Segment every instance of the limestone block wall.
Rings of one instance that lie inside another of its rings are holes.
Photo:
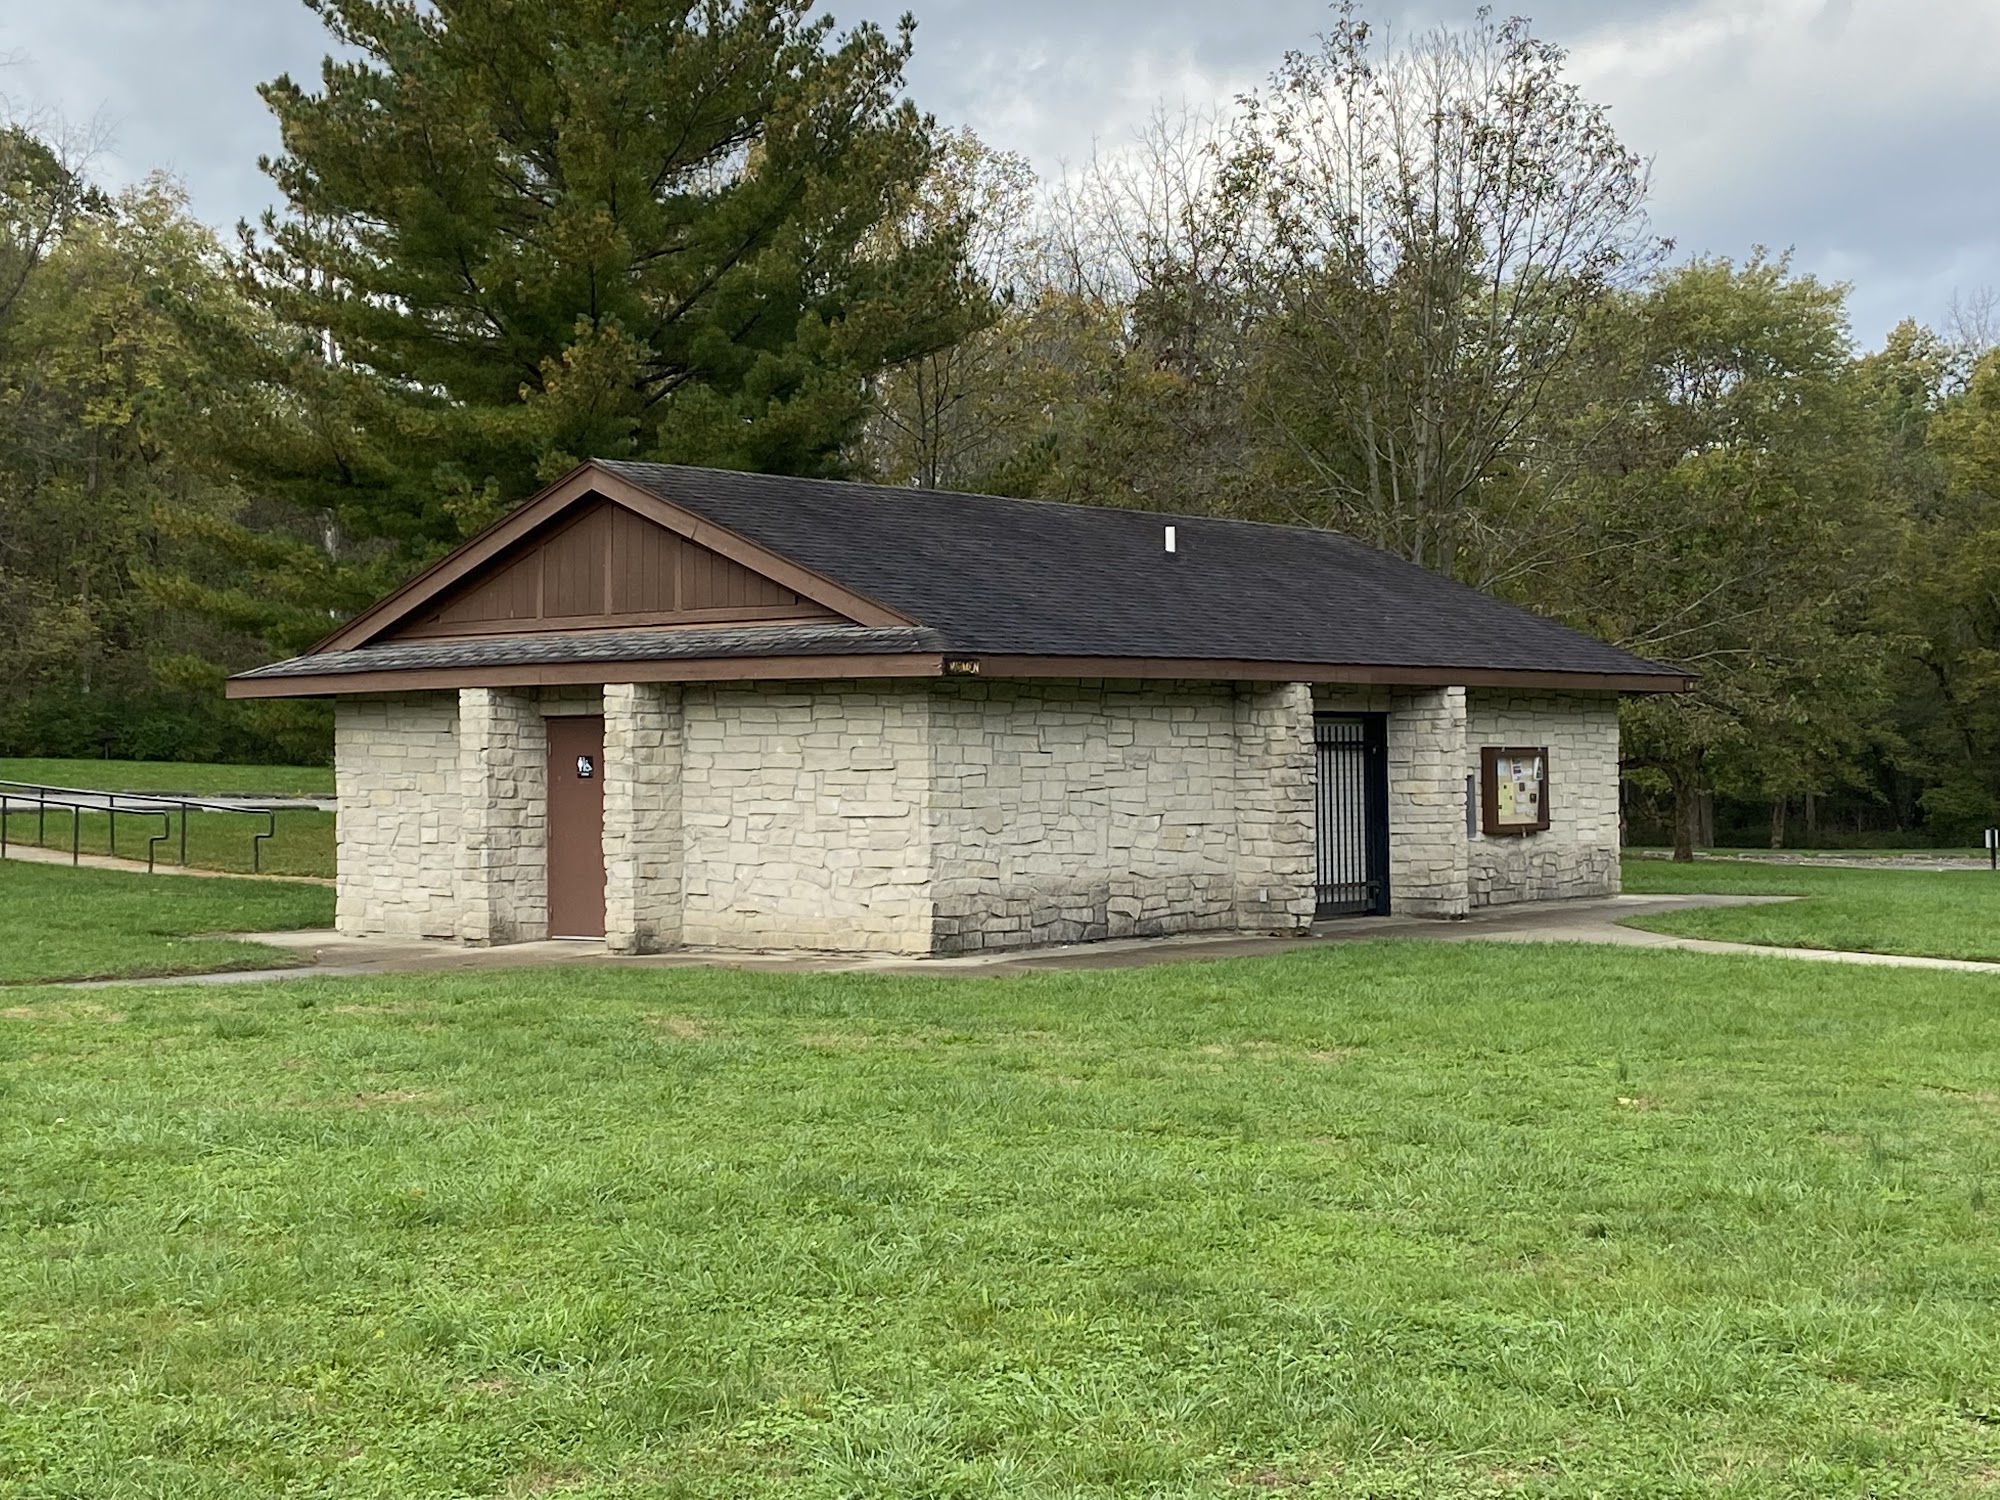
[[[475,946],[544,940],[547,935],[547,741],[541,707],[532,691],[470,688],[459,690],[459,779],[464,808],[459,864],[460,938]]]
[[[1465,763],[1467,735],[1467,691],[1463,688],[1333,688],[1314,690],[1317,712],[1377,712],[1387,714],[1391,907],[1397,915],[1462,917],[1468,909],[1468,849],[1465,831]]]
[[[691,946],[811,948],[919,954],[931,947],[929,698],[919,683],[689,685],[682,692],[684,735],[681,820],[684,852],[682,934]]]
[[[605,782],[606,929],[608,946],[617,953],[659,952],[682,942],[684,719],[679,686],[639,684],[605,686],[601,702],[606,721]]]
[[[1522,837],[1475,838],[1470,845],[1469,898],[1473,906],[1615,894],[1620,889],[1619,778],[1620,739],[1618,697],[1611,693],[1525,693],[1474,688],[1469,695],[1466,772],[1478,773],[1482,747],[1548,747],[1551,828]]]
[[[546,715],[603,712],[606,722],[607,929],[614,949],[643,952],[677,945],[926,953],[1213,930],[1297,928],[1313,915],[1313,709],[1388,715],[1392,905],[1398,913],[1455,916],[1476,905],[1615,892],[1618,879],[1618,712],[1616,695],[1203,683],[945,682],[652,686],[390,695],[342,699],[336,721],[340,815],[339,925],[343,932],[457,938],[477,944],[536,940],[546,934]],[[1547,745],[1552,761],[1552,829],[1523,839],[1467,838],[1465,784],[1485,745]]]
[[[1388,748],[1390,792],[1392,886],[1400,889],[1394,908],[1403,914],[1442,917],[1463,916],[1467,909],[1468,844],[1466,839],[1464,767],[1467,726],[1467,690],[1460,687],[1398,691],[1389,721]]]
[[[1233,928],[1240,918],[1238,805],[1239,751],[1253,749],[1252,780],[1268,769],[1277,785],[1252,813],[1252,830],[1269,865],[1270,906],[1280,919],[1295,910],[1299,823],[1278,808],[1282,796],[1297,794],[1297,753],[1270,745],[1270,736],[1299,715],[1301,700],[1275,693],[1240,718],[1236,692],[1227,684],[996,682],[938,684],[933,690],[931,842],[935,869],[935,951],[946,952]]]
[[[608,688],[580,685],[543,686],[533,691],[531,697],[543,717],[580,716],[596,716],[606,712],[605,705]]]
[[[335,720],[338,864],[336,925],[342,934],[442,938],[458,936],[457,866],[461,835],[457,694],[433,693],[343,697],[337,701]]]
[[[1314,705],[1311,688],[1304,684],[1244,684],[1237,690],[1234,789],[1237,823],[1236,872],[1236,925],[1245,929],[1294,930],[1311,924],[1316,908]]]

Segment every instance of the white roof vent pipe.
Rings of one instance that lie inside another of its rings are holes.
[[[1165,552],[1170,555],[1177,554],[1177,527],[1170,525],[1165,527],[1164,542]]]

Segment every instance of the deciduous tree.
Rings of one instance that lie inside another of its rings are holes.
[[[1606,638],[1699,675],[1694,692],[1633,701],[1625,714],[1627,762],[1661,777],[1676,801],[1676,857],[1692,857],[1696,796],[1723,778],[1756,795],[1802,791],[1851,763],[1881,719],[1885,646],[1875,621],[1883,584],[1898,556],[1894,515],[1881,501],[1871,427],[1852,367],[1842,288],[1792,274],[1786,261],[1757,255],[1744,264],[1697,259],[1603,305],[1590,322],[1568,390],[1566,430],[1550,442],[1575,448],[1579,470],[1559,492],[1569,551],[1522,580],[1527,597]]]
[[[247,498],[201,457],[197,435],[221,415],[212,373],[169,309],[182,306],[218,322],[246,317],[215,234],[192,218],[179,187],[159,176],[116,196],[93,188],[78,163],[23,128],[0,135],[0,369],[0,741],[28,753],[307,754],[320,747],[322,715],[295,710],[227,709],[219,701],[222,670],[254,664],[268,654],[259,637],[189,616],[153,586],[164,578],[216,581],[226,565],[191,535],[243,512]]]
[[[1491,484],[1532,443],[1586,317],[1607,291],[1638,281],[1654,262],[1644,211],[1648,178],[1641,160],[1619,142],[1606,113],[1563,76],[1564,54],[1517,20],[1428,33],[1403,49],[1385,49],[1352,2],[1341,4],[1318,50],[1290,54],[1266,90],[1248,100],[1228,189],[1235,216],[1262,220],[1256,271],[1264,301],[1249,412],[1264,455],[1264,489],[1288,519],[1348,529],[1421,564],[1486,584],[1560,548],[1522,490]]]

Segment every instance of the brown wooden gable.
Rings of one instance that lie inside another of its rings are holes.
[[[525,538],[431,600],[380,639],[387,641],[680,624],[714,625],[836,620],[843,617],[756,571],[617,504],[603,500],[572,512],[550,528]]]

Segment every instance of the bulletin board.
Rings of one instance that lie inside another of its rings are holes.
[[[1481,803],[1483,833],[1493,837],[1527,836],[1550,828],[1551,790],[1547,747],[1487,747],[1482,750]]]

